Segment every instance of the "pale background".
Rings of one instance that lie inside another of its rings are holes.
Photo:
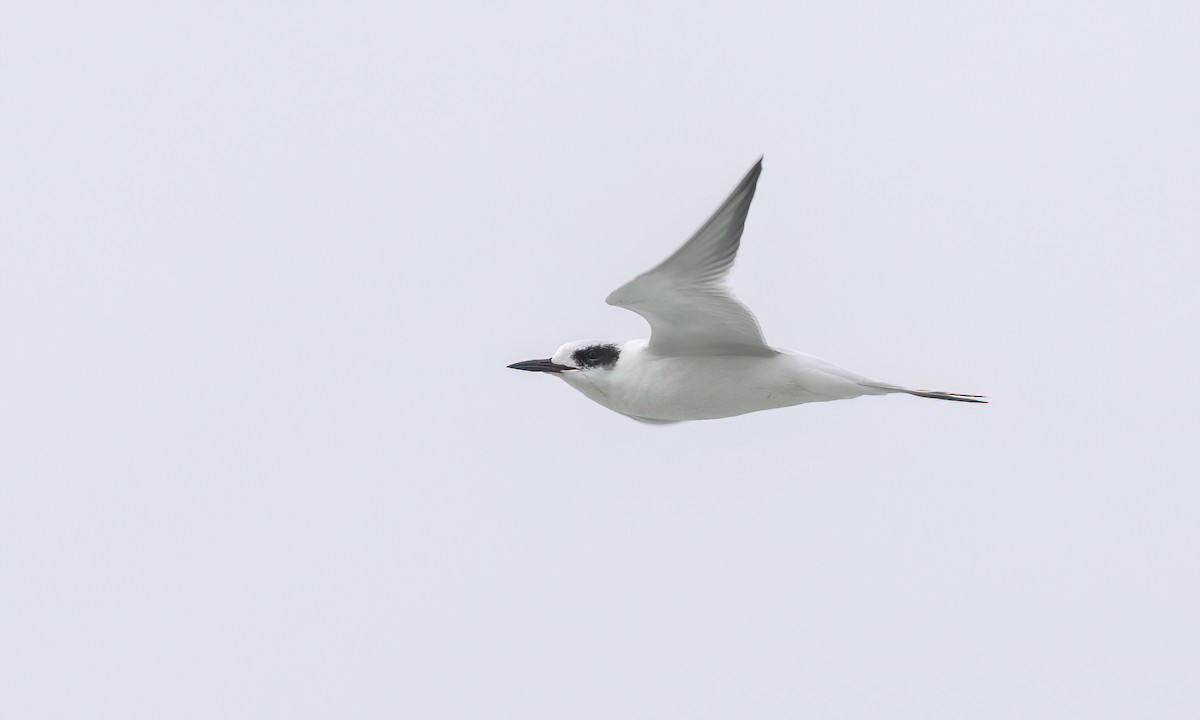
[[[1200,476],[1195,455],[1200,194],[1200,10],[1194,2],[1005,2],[985,3],[420,3],[386,2],[5,3],[0,38],[0,717],[25,718],[582,718],[1200,718]],[[602,302],[607,292],[666,256],[696,228],[761,153],[767,160],[733,282],[776,344],[813,353],[885,381],[991,395],[989,407],[892,397],[801,407],[713,422],[650,428],[603,410],[554,379],[504,369],[573,339],[642,337],[642,320]]]

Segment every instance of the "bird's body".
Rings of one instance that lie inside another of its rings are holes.
[[[891,391],[867,385],[868,379],[806,354],[782,351],[767,355],[722,355],[660,356],[647,350],[648,340],[627,341],[620,346],[620,359],[611,370],[599,373],[565,372],[560,375],[567,383],[594,401],[613,411],[647,422],[673,422],[687,420],[714,419],[805,403],[847,399],[869,394],[883,394]]]
[[[761,159],[702,228],[667,260],[613,292],[607,302],[629,309],[645,317],[652,327],[651,338],[620,343],[586,340],[563,344],[551,358],[514,363],[510,368],[556,374],[589,398],[607,408],[643,422],[661,423],[720,418],[794,405],[894,393],[965,402],[985,402],[978,396],[910,389],[871,380],[810,355],[773,348],[767,344],[752,313],[729,292],[724,280],[733,263],[761,168]]]

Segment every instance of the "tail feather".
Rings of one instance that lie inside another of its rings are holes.
[[[988,403],[986,396],[944,392],[940,391],[918,390],[904,390],[902,391],[914,396],[944,400],[986,404]]]
[[[904,393],[919,397],[961,402],[988,404],[987,396],[918,389],[911,389],[883,383],[859,383],[864,386],[893,393]]]

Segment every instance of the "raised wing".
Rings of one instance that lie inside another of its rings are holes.
[[[607,303],[634,311],[647,320],[652,331],[648,349],[655,354],[666,356],[680,355],[773,354],[777,352],[766,344],[757,320],[748,308],[733,296],[725,281],[736,256],[747,215],[761,170],[761,158],[712,216],[684,245],[659,265],[619,288],[608,296]]]

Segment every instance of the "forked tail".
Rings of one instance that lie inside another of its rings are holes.
[[[986,396],[944,392],[940,391],[918,390],[903,390],[902,392],[915,396],[929,398],[962,402],[978,403],[987,404]]]
[[[927,390],[910,389],[882,383],[859,383],[863,386],[891,393],[904,393],[920,397],[962,402],[988,404],[986,396]]]

